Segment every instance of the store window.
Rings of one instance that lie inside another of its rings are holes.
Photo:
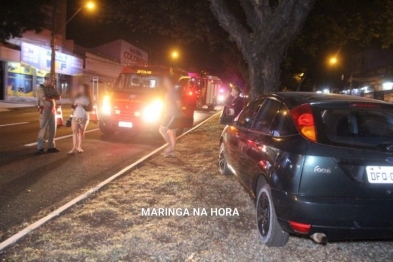
[[[32,67],[26,64],[15,62],[7,62],[7,91],[9,96],[33,96],[33,71]]]

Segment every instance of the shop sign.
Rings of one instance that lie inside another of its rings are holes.
[[[148,53],[126,42],[123,42],[122,46],[121,55],[121,62],[124,64],[147,64],[148,62]]]
[[[44,71],[50,71],[51,63],[51,50],[30,44],[26,43],[22,43],[21,54],[21,61],[38,69]],[[83,67],[83,63],[82,59],[69,55],[60,52],[56,52],[56,61],[55,63],[56,73],[64,74],[69,75],[74,75],[82,73]]]

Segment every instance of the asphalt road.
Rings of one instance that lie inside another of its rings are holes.
[[[54,209],[79,194],[96,185],[149,152],[163,144],[163,139],[144,134],[137,136],[123,134],[103,135],[98,129],[98,125],[90,123],[83,146],[84,153],[70,156],[66,154],[72,147],[71,128],[62,127],[58,128],[56,137],[61,139],[56,141],[56,145],[62,152],[54,154],[35,156],[38,127],[38,114],[35,108],[22,108],[0,113],[0,242],[1,240],[1,232],[6,232],[9,228],[21,225],[25,222],[29,223],[33,220]],[[196,111],[194,117],[196,124],[211,116],[216,111]],[[69,115],[69,111],[62,112],[64,116]]]

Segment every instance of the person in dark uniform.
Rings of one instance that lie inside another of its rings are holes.
[[[231,93],[231,94],[225,102],[224,105],[225,105],[226,115],[228,116],[232,116],[237,117],[243,108],[244,106],[244,99],[241,97],[240,96],[241,90],[239,86],[233,86]]]
[[[165,106],[165,115],[162,123],[159,129],[162,136],[168,145],[167,149],[165,149],[164,153],[164,157],[175,157],[176,155],[175,151],[176,141],[176,132],[177,124],[178,120],[181,115],[181,101],[180,96],[173,83],[173,79],[168,76],[163,78],[163,85],[167,91],[165,95],[164,108]]]

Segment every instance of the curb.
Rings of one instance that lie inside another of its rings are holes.
[[[151,152],[118,172],[105,180],[93,188],[82,194],[60,207],[43,218],[26,227],[22,230],[12,236],[4,241],[0,243],[0,251],[2,251],[6,248],[14,244],[34,230],[51,220],[78,203],[86,199],[95,193],[108,184],[122,175],[126,172],[129,171],[142,162],[143,162],[160,151],[165,148],[167,144],[164,145],[156,149]],[[178,139],[184,136],[198,128],[221,112],[219,111],[197,125],[176,138]]]

